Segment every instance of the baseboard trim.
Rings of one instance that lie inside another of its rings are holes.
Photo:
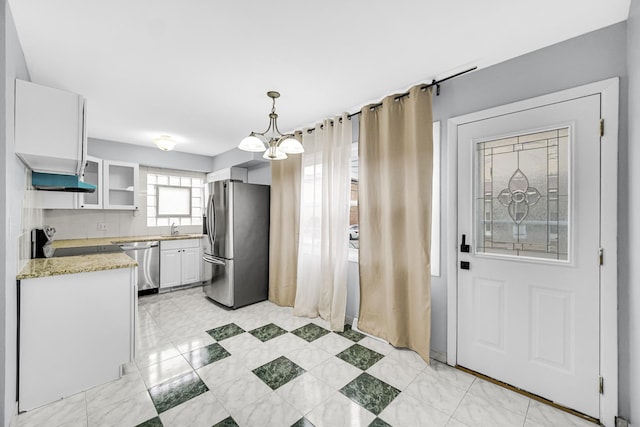
[[[447,357],[446,352],[438,351],[439,350],[430,349],[430,357],[433,359],[445,364],[447,363]]]
[[[16,403],[14,406],[13,414],[9,423],[9,427],[12,427],[17,426],[18,407],[18,402],[16,402]]]

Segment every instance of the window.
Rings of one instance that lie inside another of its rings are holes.
[[[204,177],[187,176],[187,172],[182,176],[176,173],[158,173],[150,170],[147,174],[147,227],[176,225],[201,225],[204,205]]]
[[[190,187],[174,187],[157,185],[156,188],[156,217],[169,217],[173,216],[178,217],[191,217],[192,205],[192,192]]]
[[[440,132],[440,122],[434,122],[433,127],[433,168],[432,191],[432,222],[431,245],[431,276],[440,276]],[[354,141],[352,145],[351,162],[351,193],[348,236],[350,249],[350,261],[357,261],[357,252],[359,248],[358,203],[358,142]]]

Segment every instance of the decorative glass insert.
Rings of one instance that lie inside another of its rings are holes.
[[[200,178],[157,173],[149,171],[147,175],[147,227],[168,226],[174,223],[178,225],[201,225],[204,205],[204,175]]]
[[[515,136],[477,143],[475,199],[475,215],[476,253],[565,261],[569,260],[569,156],[570,126],[551,130]]]

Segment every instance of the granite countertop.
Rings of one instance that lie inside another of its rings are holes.
[[[133,242],[156,241],[178,240],[187,239],[200,239],[203,234],[179,234],[174,236],[163,235],[147,236],[149,235],[139,236],[127,236],[113,237],[97,238],[77,239],[55,240],[51,243],[53,248],[71,248],[91,246],[99,246]]]
[[[51,258],[31,259],[17,276],[18,280],[88,272],[93,272],[107,270],[135,267],[139,264],[130,257],[123,253],[107,253],[103,254],[98,254]]]

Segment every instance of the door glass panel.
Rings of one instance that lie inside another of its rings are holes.
[[[569,149],[570,127],[556,129],[481,142],[476,144],[476,171],[474,220],[476,253],[565,261],[569,260]]]

